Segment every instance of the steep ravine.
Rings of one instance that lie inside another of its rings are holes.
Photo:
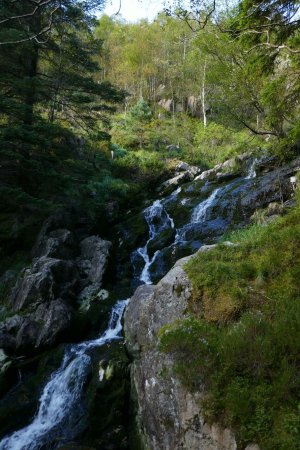
[[[299,159],[284,167],[276,168],[276,160],[266,157],[259,161],[245,155],[204,172],[182,163],[174,177],[163,184],[157,199],[139,213],[131,213],[115,231],[114,265],[117,269],[113,283],[105,283],[104,276],[112,246],[109,242],[72,226],[72,217],[66,220],[66,214],[62,213],[46,222],[34,247],[32,264],[19,277],[9,297],[9,315],[0,323],[0,338],[3,351],[1,375],[3,393],[10,389],[0,402],[0,413],[3,419],[1,449],[73,448],[79,445],[102,449],[133,449],[133,444],[128,441],[128,362],[120,336],[122,312],[128,292],[139,286],[130,301],[125,317],[126,346],[134,361],[131,367],[132,389],[136,394],[138,424],[146,447],[157,449],[204,449],[209,450],[234,449],[235,442],[230,430],[222,430],[216,425],[210,428],[205,425],[198,404],[198,397],[189,395],[171,373],[172,360],[157,351],[157,334],[161,326],[183,316],[191,291],[190,283],[182,267],[182,260],[168,272],[177,260],[218,241],[223,234],[229,230],[246,225],[255,211],[271,202],[287,202],[294,192],[289,178],[299,170]],[[65,342],[84,340],[85,342],[61,346],[54,356],[51,349]],[[37,379],[33,382],[32,374],[37,372]],[[9,404],[9,414],[4,414]]]

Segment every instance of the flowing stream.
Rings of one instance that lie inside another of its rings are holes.
[[[0,450],[20,450],[55,449],[79,435],[85,428],[84,387],[92,368],[92,359],[89,353],[96,347],[100,347],[114,340],[121,339],[122,324],[121,319],[128,300],[119,300],[113,308],[107,329],[99,338],[81,343],[66,346],[64,357],[61,366],[52,375],[45,387],[40,397],[38,410],[31,424],[19,430],[4,438],[0,443]],[[148,239],[143,247],[139,247],[130,255],[138,283],[152,284],[151,267],[166,249],[172,249],[185,243],[191,239],[189,234],[191,230],[206,226],[208,221],[216,220],[212,211],[215,206],[222,203],[228,194],[233,190],[237,191],[242,182],[243,189],[247,189],[247,183],[256,176],[255,167],[258,161],[255,159],[250,165],[247,176],[212,190],[206,199],[194,206],[189,214],[189,222],[176,229],[173,220],[167,210],[175,204],[185,205],[189,200],[184,198],[179,201],[177,197],[182,190],[178,188],[166,198],[155,201],[143,211],[144,217],[148,226]],[[174,229],[173,243],[151,252],[148,248],[165,233]],[[136,263],[138,257],[140,262]]]
[[[246,179],[251,179],[256,177],[256,167],[260,160],[257,158],[255,158],[252,162],[248,170],[248,175],[247,173]]]
[[[62,363],[58,370],[54,372],[45,387],[40,398],[38,411],[32,423],[22,429],[15,432],[1,441],[0,446],[0,450],[36,450],[46,446],[49,448],[57,448],[56,441],[60,445],[66,440],[74,438],[82,429],[82,422],[85,412],[82,400],[84,386],[91,369],[91,358],[88,353],[93,348],[102,346],[107,343],[117,339],[121,339],[120,333],[122,329],[121,321],[123,312],[126,306],[128,300],[121,300],[116,303],[112,310],[111,315],[107,329],[99,338],[78,344],[67,346]]]
[[[148,225],[149,231],[149,238],[146,243],[145,246],[137,249],[136,253],[140,255],[144,261],[144,266],[140,275],[139,278],[140,281],[146,284],[151,284],[151,279],[149,271],[150,266],[155,260],[158,254],[159,254],[159,250],[155,252],[151,259],[148,252],[148,247],[149,243],[153,241],[160,233],[169,228],[174,228],[174,224],[173,220],[169,215],[166,210],[161,200],[156,200],[152,205],[144,210],[144,216]],[[174,191],[178,193],[178,190]]]
[[[206,232],[207,224],[211,224],[211,234],[215,233],[216,236],[222,234],[230,224],[230,217],[226,218],[226,199],[231,198],[230,201],[238,203],[240,194],[239,187],[243,190],[247,189],[250,180],[256,178],[256,167],[259,161],[256,157],[250,164],[245,178],[238,177],[232,181],[220,187],[215,187],[206,198],[196,205],[189,213],[189,219],[183,226],[175,227],[173,219],[168,211],[172,209],[172,205],[179,203],[183,206],[187,205],[189,200],[185,198],[177,199],[178,195],[182,192],[182,188],[178,187],[175,191],[165,198],[161,200],[157,200],[143,211],[144,217],[147,223],[149,235],[145,245],[134,251],[131,259],[135,274],[135,278],[140,282],[151,285],[153,276],[154,266],[161,264],[162,269],[159,275],[163,276],[165,267],[163,260],[163,254],[169,249],[171,253],[176,254],[176,248],[195,242],[194,251],[205,242],[200,241],[196,236],[201,236],[201,231]],[[172,243],[153,252],[150,251],[153,243],[159,239],[163,232],[169,229],[174,229],[174,239]],[[223,206],[223,213],[222,217],[216,217],[215,209]],[[235,198],[229,195],[233,190]]]

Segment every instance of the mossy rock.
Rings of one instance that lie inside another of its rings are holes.
[[[102,449],[128,449],[127,435],[126,428],[128,399],[130,383],[129,376],[128,360],[125,350],[123,342],[112,342],[112,343],[98,349],[97,356],[94,361],[92,379],[87,391],[88,421],[88,427],[81,439],[83,443],[95,446]],[[99,376],[99,371],[103,367],[105,367],[103,378]]]
[[[122,258],[127,258],[129,253],[136,248],[143,245],[148,238],[149,231],[147,223],[142,213],[138,213],[130,216],[122,224],[118,226],[116,232],[119,239],[118,246],[118,256]]]
[[[148,253],[151,258],[157,250],[160,250],[168,246],[173,243],[176,234],[175,229],[171,228],[170,228],[163,230],[160,234],[156,236],[154,240],[149,242],[148,245]]]

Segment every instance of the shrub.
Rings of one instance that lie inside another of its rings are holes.
[[[197,158],[201,159],[203,163],[210,167],[211,167],[232,157],[245,152],[253,152],[257,151],[262,142],[260,138],[254,137],[248,131],[242,130],[232,130],[220,124],[211,121],[205,128],[202,123],[198,125],[198,129],[195,136],[195,142]]]

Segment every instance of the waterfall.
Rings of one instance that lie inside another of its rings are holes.
[[[257,159],[256,157],[252,162],[248,170],[248,173],[245,179],[249,179],[256,178],[256,169],[255,171],[256,166],[259,161],[258,157]]]
[[[192,213],[191,222],[193,223],[197,223],[204,222],[206,218],[207,212],[214,202],[218,194],[221,190],[221,188],[216,188],[207,199],[203,201],[195,207]]]
[[[169,215],[166,210],[164,206],[163,201],[157,199],[152,205],[144,210],[144,216],[149,228],[149,238],[146,243],[144,247],[141,247],[136,250],[136,253],[141,256],[144,262],[144,266],[140,275],[139,280],[146,284],[151,284],[151,279],[149,271],[150,266],[153,264],[156,258],[159,253],[159,250],[155,252],[151,259],[148,253],[148,247],[149,243],[155,239],[161,232],[169,228],[174,228],[174,224],[173,220]],[[168,199],[174,198],[181,191],[177,189]]]
[[[190,222],[182,227],[177,229],[176,232],[175,240],[174,244],[178,244],[186,241],[186,232],[190,229],[192,224],[203,223],[207,219],[207,215],[210,208],[214,203],[218,195],[223,188],[217,188],[212,192],[208,198],[201,202],[193,209]]]
[[[102,336],[96,339],[73,345],[67,347],[65,353],[62,364],[58,370],[54,372],[45,387],[40,398],[38,411],[31,424],[3,439],[0,443],[0,450],[36,450],[48,444],[53,448],[58,447],[53,444],[56,441],[62,444],[64,439],[73,439],[81,430],[80,423],[84,417],[84,409],[82,405],[82,393],[87,377],[91,370],[91,358],[87,353],[89,349],[101,346],[113,340],[120,339],[120,333],[122,329],[121,321],[123,312],[127,304],[127,300],[119,300],[113,308],[108,326]]]

